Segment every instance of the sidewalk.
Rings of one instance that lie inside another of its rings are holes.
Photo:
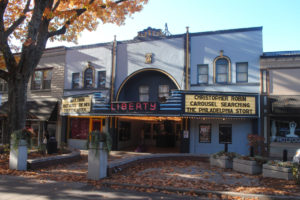
[[[165,194],[153,193],[144,193],[126,190],[115,190],[107,188],[103,188],[97,189],[90,185],[83,183],[66,182],[46,181],[42,181],[28,178],[12,176],[0,176],[0,200],[77,200],[81,200],[122,199],[126,200],[126,199],[149,200],[164,199],[168,200],[175,199],[193,199],[190,197],[178,196]]]

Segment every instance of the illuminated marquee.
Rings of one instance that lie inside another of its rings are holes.
[[[256,96],[242,96],[238,95],[236,96],[232,95],[232,96],[228,95],[204,94],[186,94],[185,99],[185,113],[204,114],[211,114],[234,115],[257,115],[256,106]]]
[[[118,103],[111,103],[111,104],[110,108],[112,112],[154,112],[158,111],[158,104],[155,102],[120,102]]]
[[[67,114],[84,113],[89,113],[91,110],[91,97],[89,96],[85,96],[87,97],[71,97],[64,99],[62,99],[62,108],[61,113]]]

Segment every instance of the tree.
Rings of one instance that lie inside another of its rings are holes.
[[[8,100],[9,104],[8,123],[8,133],[7,138],[12,131],[24,128],[26,117],[26,95],[28,82],[39,62],[45,48],[48,40],[62,40],[76,42],[78,36],[81,31],[86,30],[92,31],[96,29],[99,22],[106,23],[115,23],[119,25],[123,24],[126,16],[129,16],[136,12],[140,11],[147,2],[147,0],[8,0],[0,0],[0,50],[3,56],[5,69],[0,67],[0,77],[8,82]],[[12,52],[18,52],[16,55]]]

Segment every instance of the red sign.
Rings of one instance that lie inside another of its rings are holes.
[[[110,111],[121,112],[153,112],[158,111],[158,104],[155,102],[125,102],[121,103],[111,103],[110,109],[112,110]]]

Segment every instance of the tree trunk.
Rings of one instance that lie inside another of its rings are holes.
[[[27,92],[28,78],[21,77],[15,76],[13,77],[11,76],[8,81],[8,102],[9,106],[8,121],[8,128],[5,137],[5,143],[9,143],[11,133],[16,130],[25,128],[26,116],[27,111],[26,110]]]

